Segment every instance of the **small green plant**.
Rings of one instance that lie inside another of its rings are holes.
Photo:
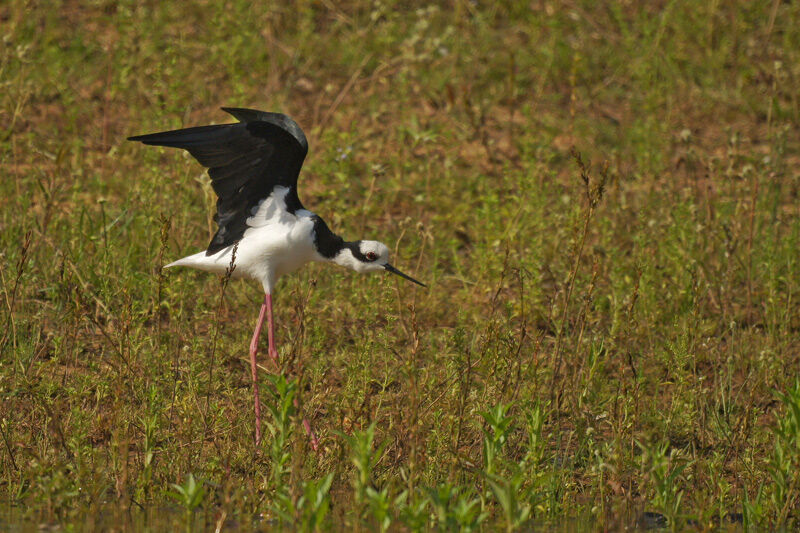
[[[156,415],[146,416],[140,419],[144,430],[143,453],[143,461],[137,495],[142,501],[146,498],[152,483],[153,467],[153,463],[156,451],[155,438],[155,433],[157,429],[158,419]]]
[[[194,512],[202,504],[205,494],[205,490],[202,483],[197,483],[193,474],[187,474],[186,481],[182,484],[172,484],[173,491],[169,491],[167,494],[180,505],[184,508],[185,516],[186,530],[191,532]]]
[[[266,404],[271,417],[265,422],[271,438],[267,439],[270,462],[270,475],[267,483],[273,494],[273,502],[270,507],[283,523],[294,524],[298,522],[310,524],[310,530],[318,527],[327,512],[328,501],[327,496],[331,482],[325,483],[325,478],[319,482],[306,482],[303,487],[303,496],[295,501],[289,483],[291,463],[291,449],[290,445],[293,432],[293,418],[296,412],[295,399],[297,392],[296,382],[281,374],[267,376],[270,386],[271,401]]]
[[[486,411],[480,413],[487,427],[483,429],[484,472],[490,476],[494,474],[497,468],[500,455],[510,433],[513,420],[508,414],[510,406],[500,403]]]
[[[351,461],[356,469],[352,483],[355,494],[356,504],[362,508],[362,516],[365,511],[364,507],[368,506],[372,513],[373,517],[381,530],[385,530],[391,522],[388,487],[378,491],[371,484],[373,470],[383,451],[385,444],[380,445],[376,450],[374,446],[376,423],[372,422],[365,430],[356,431],[350,436],[341,434],[350,450]]]
[[[330,508],[330,488],[335,473],[331,472],[326,476],[318,480],[307,481],[303,483],[303,494],[295,504],[287,491],[279,491],[276,495],[276,505],[270,506],[282,522],[290,524],[298,523],[300,531],[318,531],[323,529],[324,522]]]
[[[320,529],[329,510],[330,506],[330,498],[329,493],[334,474],[333,471],[320,480],[307,482],[304,485],[304,494],[301,500],[300,506],[302,510],[303,522],[303,530],[308,531],[312,531]]]
[[[481,508],[481,500],[476,497],[471,497],[468,491],[459,489],[448,483],[444,483],[435,488],[430,488],[426,490],[430,504],[438,529],[442,531],[463,531],[467,532],[476,530],[485,519],[487,515]]]
[[[544,423],[547,416],[547,408],[550,402],[536,402],[533,406],[525,410],[526,431],[527,439],[525,453],[522,460],[518,466],[520,471],[524,471],[529,481],[528,492],[528,501],[532,504],[531,514],[537,514],[554,516],[559,512],[561,499],[564,491],[564,480],[561,478],[569,473],[560,473],[561,468],[556,468],[553,458],[549,456],[547,439],[544,433]]]
[[[451,502],[454,492],[452,485],[446,483],[434,488],[427,488],[429,502],[440,529],[450,529],[455,526],[455,522],[451,518],[450,508]]]
[[[291,457],[289,445],[293,429],[292,419],[296,409],[294,403],[297,390],[296,383],[282,375],[271,375],[267,377],[271,385],[270,390],[273,399],[267,405],[271,418],[265,423],[270,435],[268,442],[269,455],[271,460],[271,488],[277,492],[286,490],[285,478],[288,473],[289,464]]]
[[[785,393],[776,393],[783,406],[783,414],[779,418],[773,430],[774,438],[774,447],[769,463],[768,470],[772,483],[770,489],[770,500],[773,506],[775,518],[775,526],[784,525],[788,518],[791,510],[795,505],[799,497],[798,492],[800,485],[800,381],[796,381],[794,385]]]
[[[366,496],[373,519],[378,526],[381,532],[387,531],[392,521],[392,515],[393,503],[390,497],[389,490],[389,486],[384,486],[380,491],[370,486],[366,490]]]
[[[479,498],[475,497],[471,497],[467,494],[461,493],[457,498],[454,506],[452,506],[452,512],[459,530],[465,532],[476,531],[486,519],[489,514],[481,509],[481,502]]]
[[[499,474],[501,463],[500,457],[513,427],[513,418],[508,415],[510,406],[500,403],[481,414],[487,427],[483,431],[484,465],[483,473],[491,493],[502,509],[507,531],[511,531],[522,526],[530,517],[532,509],[531,505],[527,502],[528,490],[522,486],[528,478],[525,468],[524,460],[518,464],[510,464],[507,469],[510,473],[504,476]],[[541,413],[534,415],[534,437],[528,437],[536,441],[541,435]]]
[[[407,491],[403,491],[395,500],[395,504],[398,510],[399,517],[403,524],[412,531],[426,531],[429,527],[430,515],[428,509],[429,499],[415,494],[410,499]]]
[[[191,512],[201,505],[205,494],[205,490],[202,484],[196,481],[194,475],[190,473],[187,475],[186,480],[183,485],[172,483],[173,492],[168,492],[168,495],[172,498],[188,511]]]
[[[525,462],[533,466],[537,466],[543,461],[545,456],[546,444],[543,437],[543,429],[545,417],[545,406],[537,402],[532,408],[526,411],[525,415],[528,440],[526,453],[524,458]]]
[[[690,463],[679,451],[674,449],[668,452],[670,443],[662,442],[649,448],[639,443],[639,447],[642,451],[642,465],[650,480],[653,492],[652,504],[663,513],[669,521],[670,527],[674,529],[677,527],[677,520],[680,516],[681,504],[684,494],[681,484],[683,473]]]
[[[514,473],[504,477],[489,474],[487,481],[492,494],[502,509],[507,531],[512,531],[523,526],[531,516],[532,506],[526,500],[529,491],[524,487],[527,477],[521,469],[517,469]]]
[[[756,493],[755,498],[751,500],[745,490],[742,504],[743,518],[743,528],[746,532],[763,530],[762,526],[766,513],[764,502],[765,498],[763,484]]]

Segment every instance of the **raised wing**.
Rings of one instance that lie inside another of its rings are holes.
[[[285,199],[287,208],[291,213],[303,208],[296,191],[297,179],[308,149],[306,137],[298,125],[287,115],[240,108],[221,108],[238,119],[240,123],[195,127],[128,138],[146,144],[185,149],[208,170],[212,186],[218,198],[215,219],[219,226],[206,251],[206,255],[211,255],[237,242],[248,228],[246,221],[252,214],[251,209],[270,195],[276,186],[288,187],[289,191]]]

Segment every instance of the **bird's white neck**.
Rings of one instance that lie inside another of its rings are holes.
[[[344,247],[330,260],[339,265],[353,270],[359,272],[366,272],[364,263],[356,259],[351,249],[347,247]]]

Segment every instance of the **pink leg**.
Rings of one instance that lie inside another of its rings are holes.
[[[267,294],[265,298],[265,302],[267,310],[268,326],[269,352],[270,357],[277,363],[278,355],[274,340],[274,325],[271,294]],[[302,422],[305,431],[310,439],[313,450],[317,452],[318,446],[318,440],[312,429],[309,421],[305,417]],[[297,409],[299,406],[296,398],[294,404]]]
[[[273,361],[277,363],[278,355],[275,345],[274,338],[274,325],[271,294],[266,294],[265,299],[265,303],[267,311],[268,327],[268,331],[269,355]]]
[[[266,294],[265,300],[260,309],[259,318],[254,331],[250,346],[250,352],[251,372],[253,383],[255,406],[256,436],[256,445],[260,445],[261,435],[261,424],[260,401],[257,376],[257,362],[256,358],[258,347],[258,342],[266,314],[268,310],[268,303],[270,303],[270,296]]]

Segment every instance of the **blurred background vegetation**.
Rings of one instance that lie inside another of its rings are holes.
[[[536,525],[607,530],[628,527],[796,527],[800,484],[800,263],[798,89],[800,77],[800,4],[792,2],[592,1],[473,2],[262,2],[7,1],[0,5],[0,321],[0,523],[62,523],[78,528],[260,527],[394,529],[514,529]],[[199,165],[184,154],[125,143],[127,135],[226,121],[223,104],[289,113],[304,128],[311,146],[299,187],[302,201],[347,238],[381,239],[396,250],[395,265],[431,285],[424,291],[402,281],[313,265],[281,281],[276,296],[280,368],[265,367],[261,376],[271,435],[255,449],[246,350],[262,288],[187,270],[162,272],[160,265],[205,247],[213,231],[213,193]],[[323,440],[320,453],[312,453],[297,420],[308,416]]]

